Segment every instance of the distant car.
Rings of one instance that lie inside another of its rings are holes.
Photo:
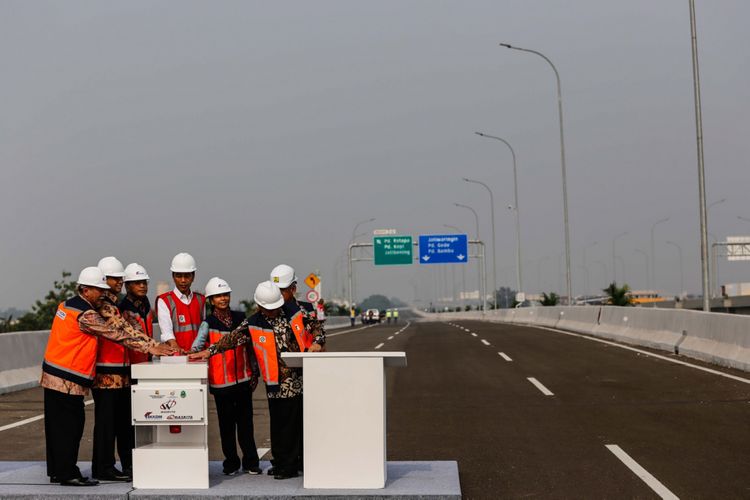
[[[381,319],[380,311],[377,309],[369,309],[364,313],[363,323],[368,324],[380,323]]]

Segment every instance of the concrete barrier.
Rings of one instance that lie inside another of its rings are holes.
[[[750,371],[750,319],[745,315],[737,315],[718,313],[710,313],[691,311],[680,311],[690,315],[690,322],[684,326],[687,334],[682,342],[678,347],[679,354],[691,357],[705,361],[746,371]]]
[[[549,306],[537,308],[537,317],[536,324],[540,326],[550,327],[552,328],[556,327],[561,317],[561,313],[563,312],[564,308],[555,306]]]
[[[685,324],[689,321],[688,315],[676,314],[675,311],[646,308],[622,307],[603,307],[600,318],[599,324],[595,326],[592,334],[598,336],[626,343],[637,345],[673,352],[682,339]]]
[[[580,333],[592,334],[599,318],[600,312],[602,308],[598,306],[574,306],[572,307],[561,307],[558,321],[556,327],[562,329]]]
[[[2,356],[0,363],[0,394],[21,390],[37,386],[41,375],[41,366],[50,330],[39,331],[16,332],[0,334],[0,352]]]

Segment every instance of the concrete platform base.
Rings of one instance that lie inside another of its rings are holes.
[[[210,488],[206,490],[153,490],[133,489],[131,483],[103,483],[94,487],[65,487],[49,483],[44,462],[0,462],[0,498],[25,500],[82,498],[88,500],[126,500],[132,498],[144,498],[164,500],[188,498],[192,500],[228,498],[316,499],[330,498],[351,499],[382,499],[457,500],[461,498],[457,463],[453,461],[388,462],[388,480],[385,488],[376,490],[316,490],[303,488],[302,477],[284,480],[275,480],[272,476],[241,474],[234,476],[223,476],[221,462],[211,462],[209,468]],[[90,463],[80,463],[82,475],[90,475]],[[262,462],[261,466],[264,470],[271,466],[268,462]]]

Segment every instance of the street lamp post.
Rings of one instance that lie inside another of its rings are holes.
[[[698,172],[699,194],[699,208],[700,230],[703,310],[710,313],[710,299],[708,237],[704,160],[700,82],[698,56],[695,4],[695,0],[689,0],[692,62],[694,91],[696,137]]]
[[[461,284],[462,288],[461,297],[461,301],[462,309],[466,308],[465,307],[465,300],[466,284],[465,273],[466,267],[465,269],[465,264],[461,264]],[[444,224],[444,227],[451,229],[455,231],[460,234],[467,234],[459,228],[452,225]]]
[[[684,285],[683,255],[681,245],[671,241],[666,241],[666,244],[674,246],[677,249],[679,258],[680,282],[680,297],[685,292]]]
[[[453,203],[456,207],[463,208],[470,210],[473,214],[475,219],[475,239],[480,242],[479,223],[479,218],[477,212],[471,207],[467,205],[457,203]],[[478,290],[482,289],[482,268],[481,264],[478,258],[477,262],[478,278]],[[483,300],[481,296],[479,300]]]
[[[656,261],[655,254],[656,250],[655,245],[655,229],[658,224],[666,222],[670,219],[666,217],[655,222],[651,227],[651,232],[650,234],[651,238],[650,242],[651,246],[651,272],[648,277],[647,283],[647,287],[651,289],[655,287],[656,277]]]
[[[563,201],[564,217],[565,250],[566,266],[566,285],[568,297],[568,305],[572,305],[572,284],[571,267],[570,244],[570,236],[568,210],[567,181],[566,172],[565,150],[564,145],[563,118],[562,96],[560,79],[559,74],[555,66],[549,58],[543,54],[537,51],[513,46],[509,44],[502,43],[499,45],[509,49],[517,50],[534,54],[542,58],[550,65],[554,72],[556,79],[557,86],[558,106],[561,160]]]
[[[612,241],[612,251],[613,273],[613,282],[617,283],[616,282],[616,258],[617,260],[616,251],[616,240],[619,238],[628,234],[628,232],[627,231],[619,234],[614,237]]]
[[[480,132],[475,132],[478,136],[492,139],[500,141],[508,147],[512,155],[513,163],[514,193],[514,206],[516,218],[516,238],[517,242],[516,249],[516,273],[517,289],[519,292],[523,291],[522,270],[521,236],[520,221],[520,215],[518,189],[517,165],[515,152],[509,142],[502,138]],[[494,246],[494,238],[493,243]]]
[[[352,231],[352,235],[349,244],[349,268],[350,280],[349,278],[350,289],[349,293],[350,301],[349,307],[352,307],[353,301],[356,299],[354,294],[355,286],[355,281],[351,261],[351,246],[354,242],[358,236],[356,232],[359,227],[360,226],[367,223],[373,222],[377,219],[373,218],[367,219],[356,223]]]
[[[582,249],[582,255],[583,267],[586,271],[585,272],[585,286],[584,295],[590,294],[590,286],[588,270],[586,258],[586,251],[587,249],[597,245],[599,242],[595,241],[590,244],[586,246]]]
[[[496,290],[497,290],[496,267],[496,251],[495,222],[494,196],[492,191],[487,184],[483,182],[466,178],[461,179],[466,182],[478,184],[486,188],[490,196],[491,212],[492,239],[493,241],[492,249],[493,265],[493,289],[494,301],[493,299],[494,309],[497,309],[497,295]]]
[[[646,281],[648,281],[649,271],[649,255],[644,250],[638,249],[634,249],[634,252],[637,253],[642,254],[644,257],[645,261]]]

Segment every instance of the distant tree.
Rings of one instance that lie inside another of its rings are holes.
[[[386,296],[382,295],[375,294],[370,296],[365,299],[360,303],[359,307],[364,310],[371,309],[379,309],[377,310],[387,309],[393,307],[391,302]]]
[[[500,287],[496,292],[498,308],[507,308],[514,307],[516,291],[508,287]]]
[[[17,324],[13,325],[13,330],[17,331],[36,330],[45,330],[50,328],[56,311],[59,304],[69,298],[73,297],[76,293],[77,283],[67,280],[71,277],[71,272],[62,271],[62,279],[54,281],[52,290],[47,293],[43,300],[37,300],[29,312],[20,317]]]
[[[609,296],[608,305],[621,306],[628,306],[632,305],[632,300],[629,295],[630,289],[629,285],[625,284],[621,287],[618,286],[616,282],[612,282],[607,288],[602,290]]]
[[[240,305],[245,313],[248,317],[256,312],[257,312],[257,307],[254,301],[244,299],[240,301]]]
[[[0,317],[0,333],[3,333],[13,331],[13,315],[11,314],[6,317]]]
[[[550,294],[543,292],[543,297],[541,303],[544,306],[553,306],[558,305],[560,300],[559,295],[554,292],[550,292]]]

